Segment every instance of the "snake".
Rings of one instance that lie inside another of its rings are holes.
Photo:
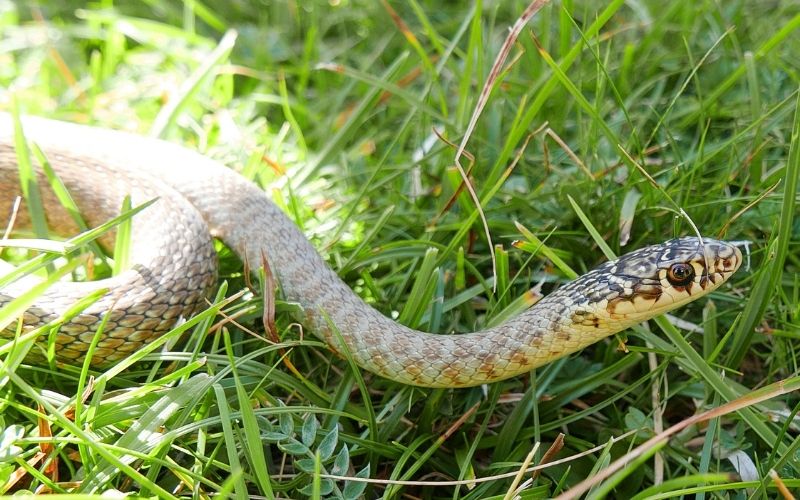
[[[501,325],[470,333],[438,334],[418,331],[398,323],[367,304],[327,264],[295,223],[257,186],[228,166],[178,144],[137,134],[35,117],[22,117],[19,122],[26,142],[38,146],[81,212],[87,226],[94,227],[118,215],[127,196],[133,206],[153,202],[132,218],[128,268],[117,275],[94,281],[59,281],[50,286],[20,317],[25,332],[61,318],[81,299],[98,290],[99,299],[63,323],[48,340],[58,362],[83,363],[101,323],[105,322],[88,363],[98,366],[111,366],[206,307],[207,298],[218,284],[214,238],[221,240],[255,270],[265,258],[284,299],[300,305],[299,321],[342,356],[348,355],[363,369],[404,384],[428,387],[453,388],[480,385],[519,375],[579,350],[613,334],[702,297],[724,284],[742,263],[742,254],[734,244],[710,238],[687,236],[644,247],[605,263],[556,289]],[[17,205],[14,229],[28,227],[31,216],[20,196],[21,190],[14,120],[9,114],[0,114],[0,215],[9,216]],[[59,234],[75,234],[80,228],[40,172],[39,191],[49,227]],[[21,296],[38,278],[29,276],[0,287],[0,307]],[[113,245],[113,234],[102,239],[103,246]],[[11,326],[2,335],[13,336]]]

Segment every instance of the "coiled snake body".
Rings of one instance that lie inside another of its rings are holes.
[[[125,195],[130,195],[133,206],[158,198],[156,202],[134,217],[130,269],[112,278],[95,282],[54,284],[23,317],[27,329],[52,320],[94,289],[108,288],[110,292],[61,328],[55,337],[57,358],[81,362],[104,313],[110,316],[92,360],[96,364],[110,364],[172,328],[178,319],[199,310],[216,280],[216,261],[211,236],[220,238],[257,268],[265,255],[287,299],[301,304],[305,315],[303,323],[337,350],[341,350],[334,326],[359,366],[383,376],[409,384],[436,387],[457,387],[475,385],[511,377],[573,352],[632,325],[686,303],[717,288],[741,265],[741,253],[733,245],[709,239],[683,238],[641,249],[601,266],[553,292],[526,311],[498,327],[462,335],[432,335],[399,325],[365,304],[325,263],[297,227],[255,186],[231,170],[199,154],[167,142],[125,133],[36,118],[23,119],[24,137],[40,146],[75,200],[91,228],[118,214]],[[0,216],[7,214],[20,191],[12,119],[0,113]],[[78,230],[49,188],[42,192],[50,226],[69,231]],[[30,280],[22,279],[0,290],[0,307],[31,287]],[[27,223],[24,207],[17,219],[18,226]]]

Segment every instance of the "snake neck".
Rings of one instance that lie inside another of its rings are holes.
[[[262,256],[266,257],[287,299],[302,306],[304,324],[343,356],[345,348],[361,367],[385,377],[411,385],[434,387],[466,387],[512,377],[584,347],[607,334],[597,336],[577,335],[576,326],[563,319],[572,317],[576,304],[545,298],[528,311],[497,327],[477,332],[455,335],[435,335],[405,327],[384,316],[361,300],[324,261],[293,222],[257,188],[234,173],[206,165],[204,172],[195,175],[201,182],[179,188],[201,212],[213,233],[249,261],[254,269],[260,266]],[[216,199],[215,192],[236,192],[236,199]],[[233,217],[242,223],[233,225],[228,223]],[[218,189],[202,191],[209,184]]]

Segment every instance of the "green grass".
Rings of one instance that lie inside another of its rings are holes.
[[[749,269],[742,269],[723,289],[675,313],[704,332],[681,331],[663,318],[512,380],[468,390],[429,390],[405,386],[356,370],[292,324],[295,305],[277,302],[278,345],[264,343],[230,322],[219,328],[219,310],[261,334],[261,299],[248,293],[240,260],[220,247],[222,275],[214,306],[154,345],[107,371],[24,362],[30,336],[0,349],[0,493],[37,489],[86,494],[114,489],[144,495],[316,498],[504,498],[528,453],[535,466],[562,432],[565,446],[547,461],[573,458],[520,479],[524,498],[554,497],[596,476],[589,497],[772,498],[780,496],[771,469],[791,491],[800,491],[800,443],[793,420],[800,407],[795,378],[800,372],[795,353],[800,335],[800,221],[796,219],[800,165],[800,6],[794,1],[555,2],[543,8],[522,32],[465,149],[475,160],[470,173],[493,239],[488,242],[473,202],[452,165],[455,149],[433,133],[459,145],[503,39],[528,2],[460,2],[343,0],[339,2],[60,2],[0,2],[0,108],[104,126],[166,138],[220,159],[264,187],[350,285],[373,306],[411,326],[437,332],[468,331],[500,321],[526,305],[519,297],[541,281],[545,292],[612,255],[691,232],[752,242]],[[600,480],[605,467],[668,427],[759,389],[759,403],[748,400],[645,449],[628,465]],[[738,452],[750,459],[755,476],[741,475],[728,457]],[[0,324],[8,324],[38,289],[0,313]],[[68,273],[51,255],[27,265]],[[328,475],[373,478],[378,484],[329,479]],[[93,234],[70,240],[89,252]],[[459,487],[447,482],[489,477],[499,477]],[[497,276],[493,276],[489,245],[495,245]],[[20,262],[19,250],[3,256]],[[57,478],[47,466],[57,459]]]

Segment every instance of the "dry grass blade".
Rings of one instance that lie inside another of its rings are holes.
[[[565,436],[563,433],[559,433],[556,439],[548,449],[545,453],[540,461],[540,466],[551,462],[554,457],[563,449],[564,445]],[[541,469],[536,469],[538,470],[533,471],[532,478],[537,478],[541,473]]]
[[[545,135],[549,137],[555,141],[575,164],[579,167],[581,171],[585,173],[590,180],[595,180],[595,177],[586,165],[561,137],[551,128],[547,127],[545,130]]]
[[[12,208],[11,214],[9,215],[7,224],[2,236],[0,240],[7,240],[9,237],[14,227],[14,224],[17,218],[22,199],[20,196],[17,196],[14,201]]]
[[[497,481],[514,477],[518,474],[518,470],[513,472],[500,474],[471,479],[446,481],[431,481],[403,480],[403,481],[384,479],[370,478],[363,478],[351,476],[324,474],[320,477],[336,480],[343,480],[381,485],[422,486],[444,487],[447,486],[471,486],[475,484]],[[543,462],[535,466],[526,469],[525,473],[534,473],[545,469],[574,461],[584,457],[601,451],[609,445],[619,442],[631,436],[637,432],[636,430],[631,430],[617,437],[613,437],[607,442],[567,457],[547,463]]]
[[[488,77],[482,89],[476,106],[471,117],[465,133],[455,155],[454,162],[479,213],[484,229],[492,261],[493,276],[497,276],[496,259],[494,252],[494,247],[486,218],[481,205],[480,200],[465,171],[461,164],[460,159],[473,132],[479,118],[488,100],[492,90],[501,72],[503,66],[513,45],[527,22],[543,7],[547,4],[550,0],[533,0],[511,28],[491,69]]]
[[[720,406],[686,419],[658,434],[625,455],[616,460],[596,475],[586,479],[561,495],[557,496],[557,500],[565,500],[579,497],[617,472],[652,448],[661,444],[680,431],[690,426],[740,410],[788,393],[800,389],[800,377],[794,377],[780,381]]]
[[[727,232],[732,223],[742,216],[742,215],[765,199],[783,182],[780,180],[768,188],[754,199],[739,210],[733,215],[729,219],[718,232],[718,237],[722,238]]]
[[[795,496],[791,492],[778,474],[774,469],[769,470],[769,475],[775,484],[779,492],[784,499],[785,500],[795,500]]]
[[[527,468],[532,461],[541,444],[537,441],[526,457],[516,474],[504,497],[504,500],[511,500],[517,496],[517,489],[525,473]]]

